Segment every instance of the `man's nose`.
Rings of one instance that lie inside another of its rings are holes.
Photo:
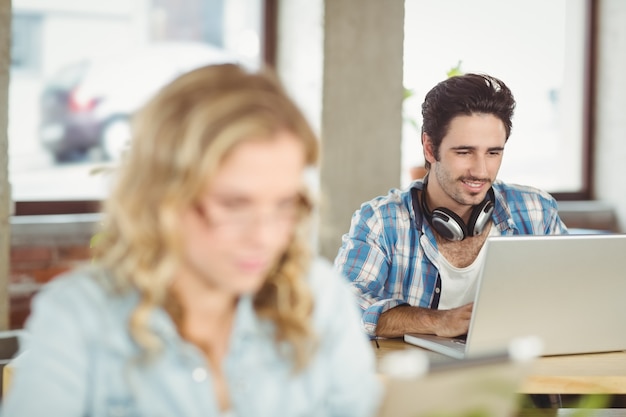
[[[488,176],[487,162],[487,158],[483,155],[475,155],[472,162],[471,173],[474,177],[479,178],[484,178]]]

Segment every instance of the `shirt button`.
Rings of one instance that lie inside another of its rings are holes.
[[[199,368],[195,368],[192,372],[192,379],[196,382],[200,383],[206,380],[208,375],[206,369],[201,367],[197,367]]]
[[[435,293],[439,294],[440,292],[440,288],[435,288]]]

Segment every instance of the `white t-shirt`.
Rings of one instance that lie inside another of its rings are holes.
[[[441,286],[441,292],[438,309],[450,309],[458,307],[474,301],[475,298],[478,275],[484,260],[485,254],[485,245],[483,245],[473,263],[466,267],[462,268],[458,268],[452,265],[442,255],[440,258],[439,272],[442,283]],[[497,229],[490,226],[489,236],[498,235]]]

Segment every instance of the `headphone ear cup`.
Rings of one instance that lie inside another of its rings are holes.
[[[436,209],[432,211],[431,223],[434,229],[442,236],[448,240],[455,241],[463,240],[468,234],[468,230],[463,221],[457,214],[452,211],[442,207]]]
[[[483,203],[475,207],[472,211],[467,227],[468,231],[472,236],[476,236],[481,234],[488,223],[491,217],[491,215],[494,209],[494,203],[490,200],[485,200]]]

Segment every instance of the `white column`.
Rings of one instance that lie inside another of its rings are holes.
[[[351,215],[361,203],[400,185],[403,75],[404,0],[290,0],[279,3],[277,68],[288,89],[299,103],[321,136],[322,158],[319,175],[321,206],[318,232],[320,254],[333,260],[339,247],[341,235],[349,229]]]

